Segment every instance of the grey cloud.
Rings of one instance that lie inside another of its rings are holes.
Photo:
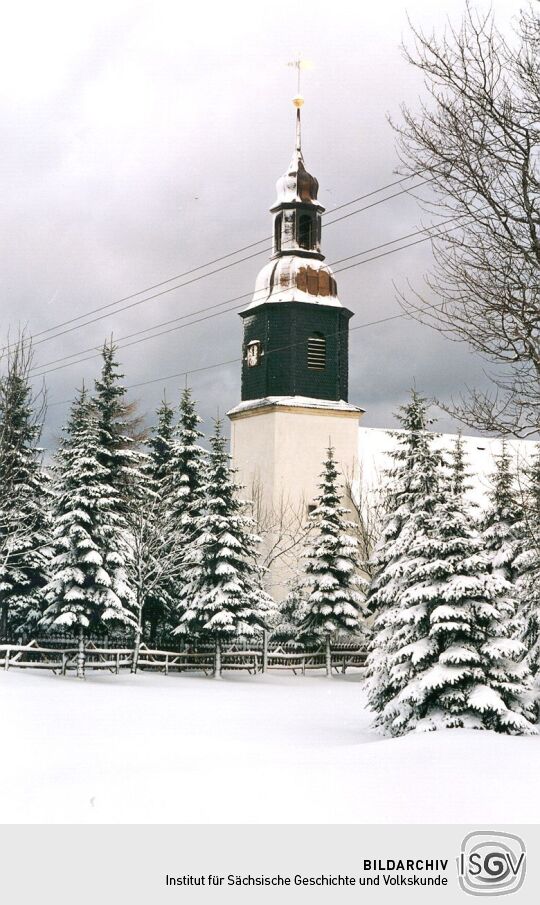
[[[306,162],[322,183],[320,197],[327,210],[392,180],[397,162],[386,112],[398,116],[400,101],[414,102],[422,87],[401,56],[399,43],[407,28],[404,4],[390,1],[367,8],[352,2],[321,3],[277,2],[271,4],[209,3],[193,8],[163,0],[150,5],[100,1],[76,16],[72,5],[54,0],[47,18],[36,2],[10,12],[3,29],[0,50],[12,82],[3,78],[0,93],[1,189],[0,232],[3,250],[0,289],[4,327],[24,324],[34,333],[270,234],[274,182],[287,166],[292,149],[294,79],[285,63],[296,55],[298,37],[314,68],[306,74],[303,135]],[[399,321],[351,333],[351,399],[367,409],[365,425],[388,426],[413,379],[428,395],[450,396],[468,383],[484,381],[483,366],[465,349],[412,322]],[[265,255],[36,347],[37,364],[101,343],[112,332],[118,337],[251,290]],[[128,385],[239,356],[241,338],[240,319],[232,312],[124,350],[120,355]],[[430,265],[429,247],[422,245],[338,274],[341,299],[356,313],[352,325],[397,313],[394,283],[418,282]],[[324,248],[329,262],[414,230],[422,220],[415,202],[403,196],[325,229]],[[238,365],[192,375],[192,383],[205,420],[237,403],[240,394]],[[47,375],[49,402],[68,400],[82,380],[91,381],[99,364],[97,359]],[[443,11],[426,0],[412,0],[406,11],[428,29],[461,12],[462,0],[447,0]],[[150,421],[162,395],[163,384],[157,382],[134,391]],[[44,443],[55,444],[67,406],[50,406]],[[506,23],[515,12],[512,0],[498,0],[494,9]],[[174,400],[184,382],[180,379],[166,383],[167,396]],[[27,19],[35,23],[28,38]]]

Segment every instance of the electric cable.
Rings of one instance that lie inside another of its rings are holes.
[[[429,239],[437,237],[432,231],[457,219],[461,219],[462,215],[446,219],[436,226],[423,228],[345,257],[329,263],[329,267],[372,252],[420,234],[427,233],[424,238],[390,250],[381,255],[377,255],[335,270],[336,274],[387,255],[413,246]],[[250,297],[255,297],[256,292],[250,291],[207,307],[190,312],[177,318],[144,328],[122,337],[117,340],[118,345],[124,341],[148,332],[183,321],[198,314],[201,314]],[[89,360],[99,355],[99,350],[89,357],[81,359],[77,357],[96,350],[96,345],[36,366],[30,371],[41,371],[36,376],[41,376],[66,367]],[[243,307],[242,305],[235,306],[175,327],[142,338],[137,342],[142,342],[156,338],[177,330]],[[117,348],[125,348],[137,343],[125,343]],[[50,366],[68,362],[68,363],[57,368]],[[260,290],[263,296],[267,290]],[[70,363],[68,359],[77,359]]]

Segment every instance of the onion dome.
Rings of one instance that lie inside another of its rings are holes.
[[[317,199],[319,184],[317,179],[306,171],[301,150],[296,148],[286,173],[278,179],[276,185],[277,197],[272,209],[284,203],[294,203],[317,204]]]
[[[253,299],[249,307],[252,308],[268,302],[305,302],[330,306],[341,307],[337,292],[337,285],[331,269],[320,260],[303,256],[288,255],[270,260],[260,272],[257,279]]]
[[[277,181],[277,199],[271,210],[274,220],[273,254],[270,260],[259,273],[250,309],[266,303],[299,302],[335,307],[342,307],[337,294],[336,282],[331,269],[323,263],[324,257],[321,251],[321,217],[324,209],[317,201],[319,185],[317,179],[306,170],[301,149],[301,128],[300,111],[303,101],[298,95],[293,102],[296,109],[296,137],[295,150],[287,172]]]
[[[296,141],[295,150],[286,173],[276,183],[277,198],[271,210],[273,211],[282,204],[299,203],[311,205],[316,205],[323,210],[317,203],[319,184],[317,179],[306,170],[301,148],[301,126],[300,109],[304,100],[298,96],[292,101],[297,110],[296,117]]]

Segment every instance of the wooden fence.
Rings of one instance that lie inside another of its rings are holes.
[[[255,674],[269,670],[289,670],[296,674],[305,675],[308,671],[326,668],[325,650],[294,651],[278,646],[265,652],[261,649],[237,649],[233,647],[221,650],[222,671],[242,670]],[[76,647],[61,648],[54,646],[46,647],[34,640],[26,644],[0,644],[0,669],[21,668],[44,669],[63,675],[76,669],[78,651]],[[207,675],[214,673],[215,657],[212,649],[183,652],[151,649],[142,643],[136,668],[141,671],[152,670],[167,674],[172,671],[181,672],[201,672]],[[106,670],[117,674],[124,669],[132,670],[134,653],[132,648],[101,647],[90,641],[85,644],[85,670]],[[356,668],[365,666],[366,652],[362,647],[347,647],[332,649],[331,662],[333,671],[345,673],[348,668]]]

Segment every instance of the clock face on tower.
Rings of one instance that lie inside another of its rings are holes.
[[[261,356],[261,343],[258,339],[247,343],[246,358],[246,362],[248,367],[255,367],[260,364]]]

